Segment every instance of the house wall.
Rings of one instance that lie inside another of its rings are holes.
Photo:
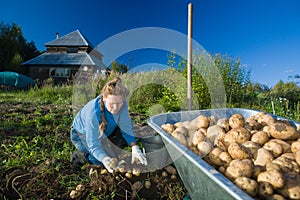
[[[37,82],[41,82],[49,78],[50,78],[50,69],[53,68],[64,68],[61,66],[29,66],[29,76],[33,79],[39,81]],[[52,77],[52,78],[56,84],[57,83],[65,82],[73,78],[77,72],[80,66],[68,66],[67,68],[71,69],[70,70],[70,76],[68,77]]]

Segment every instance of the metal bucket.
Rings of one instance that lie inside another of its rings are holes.
[[[172,161],[170,157],[167,149],[160,135],[156,134],[156,135],[140,139],[146,152],[146,156],[148,164],[147,167],[150,169],[155,170],[160,169],[172,163]]]

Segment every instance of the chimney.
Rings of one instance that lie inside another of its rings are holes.
[[[59,39],[59,34],[60,33],[56,32],[56,39]]]

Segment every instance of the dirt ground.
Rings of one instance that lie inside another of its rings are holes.
[[[1,153],[0,173],[0,199],[72,199],[70,195],[75,193],[79,196],[74,199],[169,199],[182,199],[188,194],[178,174],[170,171],[175,166],[171,163],[167,169],[163,168],[155,171],[142,173],[138,176],[133,175],[130,179],[123,173],[117,172],[113,174],[104,172],[103,167],[87,164],[80,166],[75,166],[66,159],[53,158],[50,156],[37,164],[33,161],[29,160],[26,166],[19,166],[6,169],[4,165],[4,156],[9,156],[8,153]],[[35,117],[30,115],[36,110],[31,103],[23,104],[11,104],[7,105],[0,103],[0,120],[4,121],[17,119],[10,119],[11,113],[26,113],[28,119]],[[0,127],[1,150],[2,152],[3,147],[13,142],[16,137],[30,133],[30,131],[21,127]],[[54,106],[50,104],[44,105],[43,110],[52,109],[53,113]],[[68,140],[68,134],[66,133],[61,135],[61,140]],[[44,148],[51,148],[51,143],[50,145]],[[61,114],[56,115],[61,117]]]

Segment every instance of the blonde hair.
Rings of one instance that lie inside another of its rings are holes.
[[[128,96],[129,92],[127,88],[123,85],[122,80],[118,77],[117,77],[106,83],[102,89],[100,99],[100,116],[102,121],[99,127],[100,137],[104,134],[104,132],[107,123],[103,113],[104,109],[104,104],[103,97],[107,97],[109,95],[115,95],[119,96],[120,95],[125,98]]]

